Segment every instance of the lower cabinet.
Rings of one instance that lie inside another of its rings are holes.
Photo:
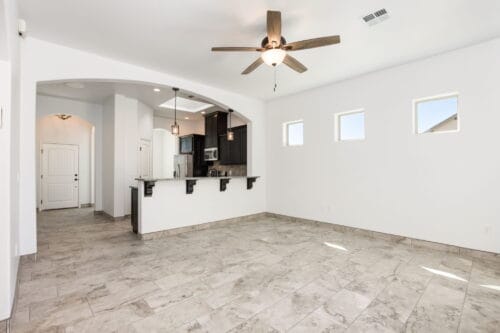
[[[137,234],[138,232],[138,188],[134,186],[130,186],[131,192],[131,219],[132,231]]]

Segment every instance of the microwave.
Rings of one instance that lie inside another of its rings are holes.
[[[218,148],[205,148],[204,151],[204,160],[207,161],[214,161],[218,160]]]

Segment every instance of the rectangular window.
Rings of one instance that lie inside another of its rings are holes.
[[[340,113],[336,115],[336,141],[341,141],[364,140],[365,138],[365,113],[363,109]]]
[[[455,94],[450,94],[414,100],[414,121],[416,134],[443,132],[451,132],[458,131],[458,94],[454,93]]]
[[[303,145],[303,121],[301,120],[297,120],[299,121],[288,122],[284,124],[284,144],[287,146],[299,146]]]

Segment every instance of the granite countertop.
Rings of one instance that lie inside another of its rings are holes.
[[[219,176],[215,177],[192,177],[162,178],[135,178],[135,180],[144,182],[149,181],[155,182],[158,181],[178,181],[193,180],[216,179],[227,179],[248,178],[259,178],[259,176]]]

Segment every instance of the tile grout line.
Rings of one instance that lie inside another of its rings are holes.
[[[426,284],[425,287],[422,292],[418,299],[415,303],[410,312],[410,314],[404,324],[404,328],[406,329],[407,327],[408,321],[415,310],[416,306],[417,307],[431,282],[435,277],[436,276],[430,276],[429,279]],[[440,266],[442,263],[443,259],[442,259],[439,264]]]
[[[460,314],[459,321],[457,328],[457,332],[459,332],[461,326],[463,313],[465,305],[466,300],[468,296],[468,290],[471,282],[470,281],[472,273],[472,270],[474,265],[474,261],[472,259],[471,261],[471,267],[469,271],[469,273],[467,285],[464,295],[464,299],[463,300]]]
[[[391,283],[390,280],[385,287],[378,293],[377,294],[363,310],[357,315],[347,327],[346,330],[348,330],[356,321],[363,313],[365,313],[372,303],[376,300],[378,296],[388,288]],[[391,276],[394,276],[396,271],[401,264],[401,260],[400,262],[395,268],[393,271],[393,275],[392,273]]]

